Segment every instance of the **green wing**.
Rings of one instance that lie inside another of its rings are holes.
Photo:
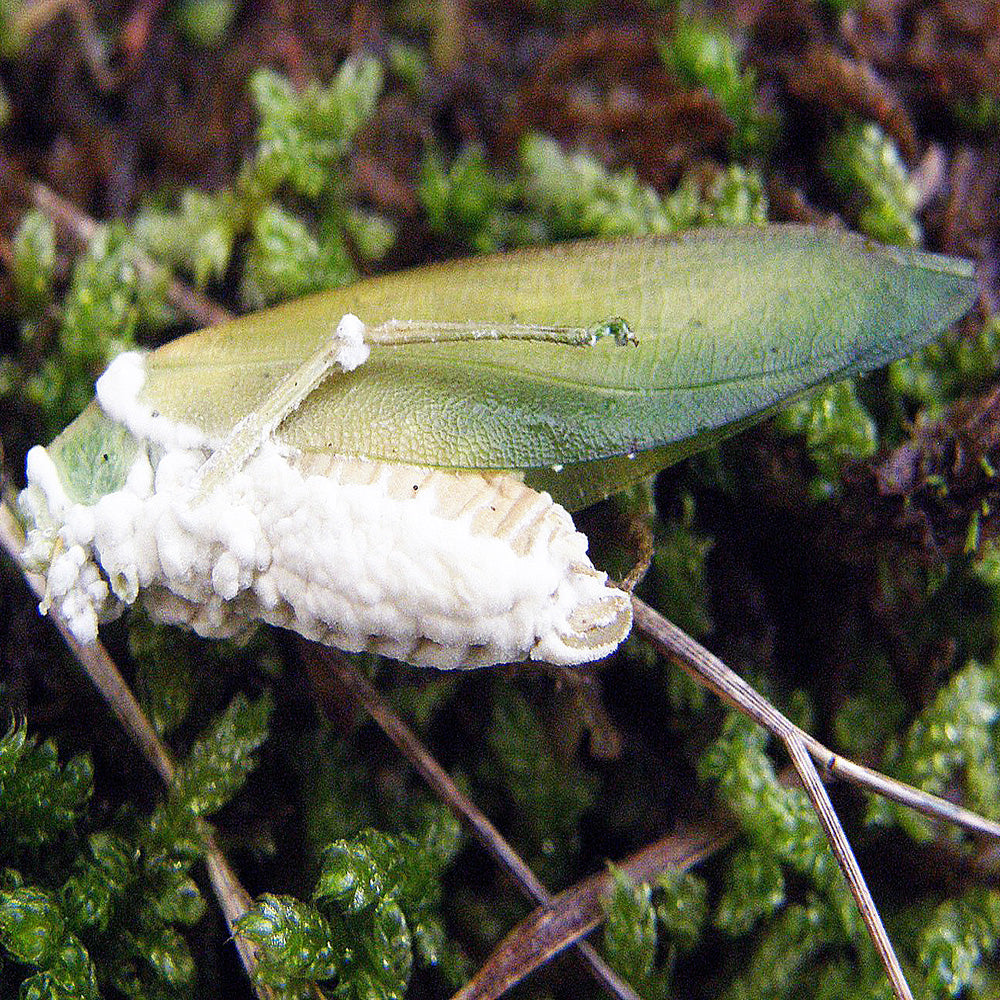
[[[577,507],[746,425],[812,385],[880,366],[927,343],[967,311],[976,295],[973,268],[964,260],[885,247],[843,232],[782,226],[757,230],[700,230],[678,237],[579,242],[436,265],[363,281],[183,337],[150,355],[145,398],[163,412],[220,436],[264,398],[276,380],[296,367],[331,335],[343,312],[355,312],[369,328],[389,319],[587,327],[621,316],[638,338],[638,345],[618,345],[609,337],[587,347],[528,341],[479,341],[375,347],[366,363],[351,373],[334,373],[281,425],[280,436],[296,448],[431,466],[523,470],[570,505]]]

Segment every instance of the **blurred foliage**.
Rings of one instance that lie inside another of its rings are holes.
[[[397,78],[414,94],[419,94],[424,86],[430,70],[427,54],[418,46],[396,41],[390,44],[386,59],[389,72]]]
[[[1000,936],[1000,892],[983,888],[974,888],[957,897],[938,904],[927,917],[919,936],[919,961],[925,976],[925,988],[927,996],[944,1000],[957,996],[967,989],[984,997],[995,995],[995,990],[984,975],[981,965],[983,958],[996,950]]]
[[[32,317],[39,317],[52,300],[55,262],[55,239],[54,228],[48,217],[35,209],[24,214],[12,244],[13,258],[11,272],[19,305],[24,312]]]
[[[712,630],[706,561],[714,540],[695,531],[695,501],[692,493],[686,491],[681,498],[681,514],[679,518],[663,519],[655,526],[655,544],[650,585],[655,591],[654,605],[668,618],[693,637],[701,638]]]
[[[950,332],[911,357],[894,362],[888,367],[890,386],[902,405],[919,405],[927,420],[941,419],[948,405],[964,395],[970,395],[984,391],[997,370],[1000,359],[1000,317],[993,317],[972,335]]]
[[[755,70],[751,67],[741,70],[739,54],[731,37],[723,31],[710,28],[693,22],[680,20],[671,38],[660,41],[659,49],[662,60],[684,86],[691,88],[703,87],[714,96],[732,124],[733,132],[730,142],[730,151],[733,157],[742,159],[752,154],[766,153],[777,137],[778,123],[774,117],[761,111]]]
[[[842,196],[855,202],[858,228],[881,242],[906,246],[918,246],[923,238],[921,228],[915,217],[917,194],[895,145],[876,123],[852,121],[831,136],[826,146],[823,167]]]
[[[503,792],[515,805],[518,828],[507,831],[542,880],[555,883],[564,879],[580,846],[580,818],[593,805],[596,783],[593,778],[571,762],[558,759],[544,723],[531,703],[511,685],[498,681],[493,687],[491,724],[485,734],[485,742],[490,752],[480,761],[479,774],[484,782]]]
[[[9,58],[17,55],[27,41],[21,22],[22,18],[24,5],[23,0],[0,0],[0,58]]]
[[[957,121],[965,127],[988,134],[993,133],[1000,127],[1000,97],[994,94],[986,93],[979,93],[974,98],[958,100],[952,105],[952,113]]]
[[[820,4],[833,16],[838,17],[860,6],[860,0],[819,0]]]
[[[531,4],[540,14],[554,19],[562,17],[585,14],[599,5],[597,0],[531,0]]]
[[[238,11],[236,0],[184,0],[174,8],[174,16],[179,27],[190,42],[201,47],[210,48],[220,43],[229,30]]]
[[[965,802],[970,808],[991,818],[1000,817],[1000,784],[998,730],[997,724],[1000,719],[1000,678],[995,667],[985,667],[972,660],[953,676],[910,725],[901,741],[891,737],[886,744],[883,766],[891,774],[921,789],[940,795],[946,794],[955,778],[962,777]],[[943,836],[936,824],[919,815],[883,800],[872,800],[868,817],[875,822],[895,822],[917,841]]]

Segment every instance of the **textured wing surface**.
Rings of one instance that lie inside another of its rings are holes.
[[[332,374],[281,426],[282,439],[302,450],[446,468],[536,469],[587,464],[608,493],[629,469],[621,456],[655,450],[660,465],[697,448],[688,441],[766,413],[812,384],[881,366],[924,345],[968,310],[976,291],[971,265],[962,260],[880,246],[852,234],[796,227],[771,227],[761,230],[701,230],[680,237],[583,242],[431,266],[361,282],[184,337],[156,351],[149,359],[147,397],[166,413],[220,436],[330,335],[344,312],[353,311],[370,327],[388,320],[588,326],[621,316],[638,337],[638,346],[619,346],[609,337],[588,348],[537,342],[484,341],[376,347],[365,364],[351,373]],[[566,502],[591,500],[575,483]],[[559,478],[547,474],[545,486],[559,491]]]

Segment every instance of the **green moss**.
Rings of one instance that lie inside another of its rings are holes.
[[[493,688],[493,716],[485,740],[490,753],[484,756],[479,770],[482,778],[507,796],[516,806],[519,828],[516,833],[520,848],[544,881],[558,882],[564,877],[580,846],[580,817],[594,804],[595,780],[570,763],[557,758],[548,733],[531,704],[511,684],[498,682]]]
[[[635,885],[618,869],[612,868],[613,882],[611,890],[602,900],[605,918],[603,941],[605,956],[612,967],[644,997],[663,994],[662,984],[655,981],[655,963],[657,948],[656,912],[652,903],[652,890],[648,884]]]
[[[979,93],[973,97],[956,100],[952,105],[951,111],[956,121],[964,127],[988,134],[993,134],[1000,125],[1000,99],[995,94],[987,93]]]
[[[998,765],[997,723],[1000,716],[1000,685],[996,669],[971,661],[957,672],[913,722],[901,740],[890,742],[886,750],[885,766],[889,773],[924,790],[940,795],[945,793],[957,775],[963,776],[966,806],[991,818],[1000,817],[1000,771]],[[884,800],[872,800],[869,817],[877,823],[896,822],[917,840],[924,840],[943,835],[931,821]]]
[[[714,543],[712,539],[697,532],[694,527],[694,496],[688,492],[682,496],[682,512],[679,518],[661,522],[656,529],[653,564],[654,578],[650,583],[656,590],[655,606],[668,618],[693,637],[703,636],[712,629],[712,621],[709,609],[710,599],[706,570],[706,561]]]
[[[419,46],[397,41],[390,43],[387,53],[387,66],[390,73],[397,78],[415,95],[422,91],[430,71],[430,65],[426,52]]]
[[[975,988],[983,986],[981,965],[985,957],[996,951],[1000,932],[1000,893],[984,888],[975,888],[954,899],[945,901],[936,907],[919,936],[919,959],[925,978],[925,995],[933,1000],[949,1000],[971,987],[970,995],[987,997],[995,994],[988,987],[982,991]]]
[[[852,695],[844,700],[837,713],[834,725],[838,746],[849,756],[862,759],[879,751],[904,722],[906,715],[906,706],[899,691],[893,682],[890,668],[884,658],[869,653],[867,663],[863,658],[865,650],[858,650],[859,664],[851,679],[856,679]]]
[[[284,184],[308,199],[318,199],[336,179],[339,166],[356,133],[371,118],[383,84],[381,64],[373,58],[363,57],[343,63],[331,83],[325,86],[312,82],[297,94],[287,79],[269,70],[258,70],[251,79],[251,91],[260,119],[255,169],[259,177],[267,183],[272,191]]]
[[[0,953],[15,965],[5,972],[5,983],[22,976],[21,997],[92,998],[114,994],[134,999],[191,997],[196,978],[195,964],[182,930],[202,919],[206,905],[189,869],[203,849],[193,819],[221,807],[242,785],[253,762],[253,751],[265,737],[269,704],[265,698],[252,705],[239,697],[198,741],[178,769],[177,780],[167,799],[148,818],[122,813],[110,828],[92,830],[86,807],[93,790],[90,759],[80,756],[60,766],[54,745],[29,739],[24,726],[12,727],[0,741],[0,864],[6,866],[0,885]]]
[[[917,404],[924,410],[926,419],[939,419],[948,405],[959,397],[984,391],[989,385],[1000,363],[1000,318],[992,317],[973,335],[951,332],[909,358],[894,362],[889,367],[889,386],[899,399],[909,405]]]
[[[184,762],[177,768],[171,790],[170,805],[194,817],[199,817],[215,812],[239,791],[256,765],[256,752],[267,737],[273,704],[270,694],[264,694],[255,703],[238,694],[222,714],[216,717],[206,731],[192,746]]]
[[[89,756],[80,754],[64,765],[59,765],[57,749],[52,741],[39,742],[28,737],[26,727],[12,725],[0,741],[0,832],[0,858],[13,859],[23,849],[37,849],[67,834],[77,823],[92,792],[93,768]]]
[[[844,14],[859,7],[860,5],[860,0],[819,0],[819,5],[825,9],[833,16],[838,18]]]
[[[323,243],[311,233],[303,221],[277,205],[272,204],[258,214],[252,222],[252,235],[245,262],[241,289],[243,300],[253,308],[260,308],[267,304],[292,298],[314,291],[350,283],[357,275],[339,232],[331,232]]]
[[[16,287],[28,317],[21,330],[24,346],[23,355],[34,366],[41,338],[50,336],[49,313],[58,321],[58,342],[45,354],[40,367],[29,369],[14,359],[8,359],[9,388],[38,407],[48,432],[53,435],[81,411],[92,398],[94,380],[118,352],[132,346],[137,328],[160,326],[171,317],[164,303],[162,280],[145,277],[135,261],[135,248],[121,226],[99,227],[86,252],[77,258],[61,309],[52,308],[52,274],[54,259],[54,242],[50,225],[35,213],[25,215],[14,242],[14,273]]]
[[[508,210],[517,192],[512,184],[499,178],[490,168],[481,149],[470,147],[461,152],[450,166],[446,166],[440,154],[434,148],[427,151],[422,163],[416,191],[433,232],[454,238],[473,249],[482,252],[495,250],[508,241]]]
[[[12,242],[13,260],[11,271],[19,306],[31,317],[38,317],[52,300],[53,290],[53,275],[55,264],[55,236],[53,224],[41,211],[29,210],[22,218]]]
[[[774,856],[752,848],[743,847],[734,853],[727,868],[723,891],[716,906],[714,918],[715,926],[733,936],[747,934],[761,918],[772,915],[785,901],[785,879],[780,863]]]
[[[209,281],[221,279],[227,270],[235,238],[244,224],[244,213],[233,192],[226,190],[214,195],[188,188],[181,194],[177,211],[173,212],[151,208],[140,212],[133,224],[133,231],[138,239],[157,259],[171,267],[182,269],[191,274],[199,287],[204,287]]]
[[[914,215],[917,201],[917,195],[895,145],[875,123],[852,121],[831,136],[825,149],[823,166],[834,185],[844,197],[858,200],[857,224],[862,231],[882,242],[907,246],[918,246],[922,238],[921,228]]]
[[[259,119],[256,153],[242,168],[234,186],[211,194],[188,189],[180,194],[177,210],[149,207],[139,214],[134,225],[137,236],[156,258],[191,275],[199,286],[224,278],[230,270],[236,239],[249,239],[241,286],[243,301],[252,309],[324,288],[346,285],[357,277],[347,246],[351,239],[361,260],[379,260],[393,245],[396,231],[388,220],[349,204],[343,184],[344,161],[359,130],[372,118],[384,82],[381,64],[370,56],[345,61],[327,86],[312,83],[297,93],[287,79],[269,70],[257,70],[249,84]],[[311,208],[305,216],[276,200],[285,195],[295,196]]]
[[[0,890],[0,947],[15,962],[39,970],[22,981],[21,996],[51,997],[67,1000],[96,1000],[100,996],[95,971],[88,954],[79,941],[68,929],[56,901],[46,892],[30,885]]]
[[[678,227],[676,215],[651,187],[640,182],[630,169],[611,173],[595,158],[585,153],[565,153],[555,140],[541,135],[528,135],[521,141],[519,182],[525,206],[545,225],[547,237],[553,240],[584,236],[613,236],[670,233]]]
[[[337,996],[368,1000],[372,998],[402,998],[416,960],[426,965],[444,965],[446,973],[462,973],[461,958],[447,945],[439,914],[441,902],[440,876],[456,851],[460,840],[457,822],[439,806],[416,835],[394,837],[374,830],[364,830],[352,839],[335,842],[325,850],[311,903],[265,893],[238,923],[238,932],[258,948],[259,981],[290,996],[310,996],[318,982],[334,989]]]
[[[646,883],[634,884],[623,872],[611,865],[612,887],[602,900],[605,921],[602,949],[610,965],[644,998],[665,997],[669,995],[674,962],[679,951],[685,951],[698,940],[706,915],[706,887],[700,879],[686,872],[667,871],[658,880],[655,888]]]
[[[703,87],[713,94],[734,126],[730,146],[733,157],[742,158],[750,154],[765,152],[773,142],[777,131],[776,119],[760,111],[755,70],[751,68],[741,69],[739,55],[730,35],[689,21],[680,20],[671,38],[659,41],[659,49],[662,60],[684,86],[691,88]]]
[[[751,1000],[758,997],[793,998],[812,995],[815,984],[812,962],[825,949],[842,942],[842,931],[831,908],[816,898],[807,903],[788,906],[770,923],[757,944],[746,972],[735,980],[725,995],[728,1000]]]
[[[807,880],[839,920],[843,935],[852,940],[863,939],[863,926],[824,834],[805,792],[798,788],[785,788],[779,783],[772,764],[764,751],[769,735],[742,716],[728,714],[721,733],[699,760],[699,776],[714,783],[720,798],[736,816],[753,850],[770,857]],[[729,879],[733,889],[727,905],[732,921],[744,928],[754,913],[764,914],[774,906],[781,887],[773,872],[762,868],[758,871],[734,872]],[[753,856],[736,854],[730,863],[738,866]],[[758,899],[751,898],[756,888]]]
[[[810,484],[810,491],[816,500],[829,499],[837,495],[842,471],[848,462],[871,457],[877,449],[878,433],[874,422],[858,398],[854,382],[847,380],[826,386],[786,407],[775,420],[775,427],[784,434],[803,434],[809,455],[816,467],[817,474]]]
[[[24,5],[23,0],[0,0],[0,58],[11,58],[19,54],[28,41],[21,22]]]
[[[586,237],[609,237],[669,234],[700,225],[762,225],[766,220],[767,204],[760,176],[734,165],[712,177],[704,188],[693,176],[685,178],[673,193],[664,198],[628,170],[610,171],[589,153],[567,153],[553,138],[531,133],[520,142],[518,172],[512,181],[490,168],[480,150],[473,148],[462,151],[447,169],[438,151],[429,151],[423,163],[418,193],[432,230],[476,251]]]

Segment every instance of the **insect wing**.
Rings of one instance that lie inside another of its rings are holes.
[[[430,266],[366,281],[189,335],[155,352],[148,360],[146,397],[163,412],[219,437],[266,396],[270,388],[329,337],[343,313],[354,311],[369,328],[395,318],[426,322],[590,326],[620,315],[639,339],[635,346],[605,338],[591,346],[497,340],[376,346],[367,362],[351,373],[334,373],[281,425],[280,436],[299,450],[447,468],[542,470],[588,463],[589,489],[565,477],[570,504],[612,491],[635,473],[623,456],[657,450],[644,466],[661,466],[696,449],[700,435],[709,444],[720,429],[751,421],[814,384],[882,365],[923,345],[967,311],[976,291],[971,264],[962,260],[880,246],[851,234],[798,227],[772,227],[761,230],[701,230],[681,237],[582,242]],[[559,492],[561,478],[550,476],[545,484]]]

